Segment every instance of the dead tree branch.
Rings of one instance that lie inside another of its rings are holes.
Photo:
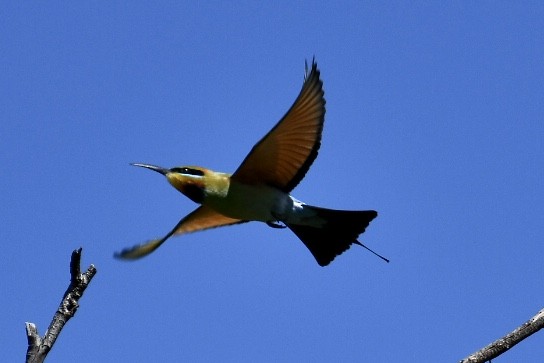
[[[542,309],[532,318],[510,333],[469,356],[460,362],[463,363],[481,363],[489,361],[505,352],[526,338],[535,333],[544,327],[544,309]]]
[[[93,277],[96,273],[96,268],[91,264],[85,273],[81,273],[80,266],[82,248],[73,251],[71,256],[70,269],[71,279],[70,284],[63,297],[59,307],[56,312],[43,338],[39,336],[37,328],[35,324],[27,322],[26,327],[28,346],[26,357],[26,363],[39,363],[43,362],[54,344],[64,326],[70,318],[74,316],[79,306],[78,302]]]

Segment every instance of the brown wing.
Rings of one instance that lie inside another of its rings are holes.
[[[320,144],[325,112],[325,104],[324,93],[317,64],[313,61],[310,73],[306,72],[306,74],[302,89],[296,100],[284,117],[278,122],[270,132],[255,145],[239,167],[232,176],[232,179],[248,184],[265,183],[286,192],[290,192],[303,178],[317,156]]]
[[[241,220],[233,219],[222,215],[205,206],[201,206],[179,221],[177,225],[165,236],[162,238],[149,241],[143,244],[137,245],[133,247],[125,249],[120,252],[114,254],[115,258],[132,260],[146,256],[158,248],[170,237],[174,235],[178,235],[223,226],[246,222]]]

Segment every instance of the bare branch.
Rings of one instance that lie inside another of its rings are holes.
[[[72,252],[70,267],[71,280],[68,288],[65,293],[57,311],[54,316],[43,338],[39,336],[36,324],[26,322],[26,328],[28,343],[26,358],[27,363],[42,363],[54,344],[64,326],[68,321],[76,312],[79,306],[78,302],[93,277],[96,273],[96,268],[91,264],[85,273],[81,273],[80,266],[82,249],[80,248]]]
[[[535,333],[544,327],[544,309],[541,309],[535,316],[507,335],[499,339],[464,359],[460,363],[481,363],[489,361],[505,352],[526,338]]]

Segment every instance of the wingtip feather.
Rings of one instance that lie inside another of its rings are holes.
[[[146,256],[152,252],[160,246],[164,241],[161,239],[156,239],[145,243],[136,245],[132,247],[126,248],[120,251],[114,253],[114,258],[121,260],[136,260]]]

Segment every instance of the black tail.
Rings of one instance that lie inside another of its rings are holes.
[[[389,263],[389,260],[377,254],[364,245],[357,241],[358,236],[363,233],[368,225],[377,215],[377,211],[354,211],[334,210],[305,205],[304,207],[312,210],[316,212],[318,216],[327,222],[321,227],[315,227],[304,225],[286,224],[302,241],[314,256],[320,266],[326,266],[337,256],[349,249],[350,245],[354,243],[362,246],[369,250]]]

